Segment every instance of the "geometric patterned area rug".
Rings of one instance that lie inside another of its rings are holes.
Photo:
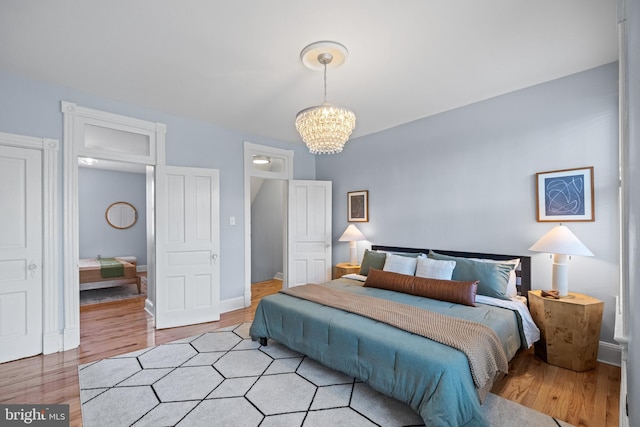
[[[262,426],[410,426],[423,425],[421,417],[404,403],[378,393],[365,384],[320,364],[271,340],[264,347],[250,339],[248,332],[250,324],[247,323],[79,366],[79,379],[84,427],[125,426]],[[492,426],[544,427],[571,426],[563,422],[492,394],[483,403],[485,414]]]

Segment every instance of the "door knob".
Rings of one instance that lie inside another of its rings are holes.
[[[27,267],[29,271],[30,271],[32,276],[34,275],[36,270],[38,266],[32,261]]]

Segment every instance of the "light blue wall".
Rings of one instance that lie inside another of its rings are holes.
[[[225,129],[218,126],[96,96],[68,88],[32,80],[0,71],[0,131],[17,134],[58,139],[62,144],[63,138],[63,118],[60,109],[60,101],[64,100],[86,107],[146,120],[161,122],[167,124],[166,145],[166,161],[168,165],[200,167],[218,169],[220,173],[221,262],[221,301],[244,296],[244,230],[242,226],[244,222],[243,167],[243,141],[294,151],[294,179],[315,179],[315,157],[309,153],[303,144],[292,144],[264,138],[241,132]],[[229,226],[229,216],[235,216],[237,225]],[[282,126],[294,126],[293,121]]]
[[[417,121],[382,132],[350,141],[340,155],[317,157],[316,179],[333,181],[333,197],[334,263],[348,260],[348,244],[336,241],[346,226],[346,195],[348,191],[369,190],[369,222],[356,224],[370,242],[379,244],[487,252],[532,255],[533,289],[550,289],[551,263],[548,255],[532,253],[527,249],[556,223],[536,223],[535,173],[588,166],[595,167],[595,222],[565,224],[595,253],[595,257],[574,257],[569,268],[570,290],[591,295],[606,302],[601,339],[613,343],[615,296],[618,292],[618,163],[617,64],[613,63],[571,76],[521,90]]]
[[[79,254],[81,258],[93,258],[99,255],[103,257],[128,256],[135,256],[139,266],[146,266],[147,262],[146,245],[146,186],[144,174],[86,168],[82,167],[79,171],[78,179],[79,209]],[[106,209],[113,203],[122,201],[127,202],[136,208],[138,215],[138,220],[133,226],[127,229],[117,229],[110,226],[107,222],[105,216]]]

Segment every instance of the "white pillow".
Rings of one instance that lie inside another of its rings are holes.
[[[508,297],[513,298],[517,296],[518,295],[517,286],[517,276],[515,270],[512,270],[510,273],[508,282],[506,292],[505,292]]]
[[[451,280],[453,271],[457,261],[449,260],[436,260],[425,257],[417,257],[417,264],[415,276],[429,278],[447,280]]]
[[[515,271],[518,267],[520,263],[520,259],[518,258],[510,260],[495,260],[489,259],[469,258],[475,261],[484,262],[506,264],[512,264],[514,268],[510,271],[509,276],[506,292],[505,292],[508,297],[512,298],[517,296],[517,276]]]
[[[388,254],[386,258],[384,266],[382,271],[388,271],[403,274],[410,275],[414,275],[416,270],[417,262],[417,258],[413,257],[408,257],[390,254]]]

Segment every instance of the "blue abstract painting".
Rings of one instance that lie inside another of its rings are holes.
[[[544,183],[545,212],[546,216],[585,215],[585,189],[584,174],[577,175],[545,178]]]

